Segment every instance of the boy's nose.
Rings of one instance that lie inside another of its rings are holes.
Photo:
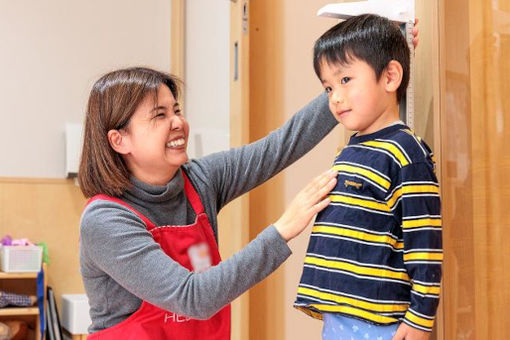
[[[340,93],[339,91],[333,91],[331,98],[332,102],[336,104],[342,103],[343,101],[343,97]]]

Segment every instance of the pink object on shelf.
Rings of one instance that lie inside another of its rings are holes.
[[[26,238],[14,239],[9,235],[5,235],[1,240],[1,245],[6,246],[31,246],[36,245],[30,241]]]
[[[11,239],[10,235],[5,235],[1,240],[1,245],[8,246],[12,244],[12,237]]]
[[[16,239],[12,240],[12,241],[11,245],[16,246],[30,246],[35,245],[26,238],[22,238],[20,239]]]

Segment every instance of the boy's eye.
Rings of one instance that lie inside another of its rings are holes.
[[[345,84],[349,82],[351,79],[350,77],[343,77],[341,80],[341,84]]]
[[[332,88],[330,87],[325,87],[325,91],[326,93],[330,93],[332,90]]]

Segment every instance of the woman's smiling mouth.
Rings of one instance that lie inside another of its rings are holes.
[[[176,139],[166,143],[166,147],[171,148],[176,148],[184,145],[185,143],[185,142],[184,138],[180,138]]]

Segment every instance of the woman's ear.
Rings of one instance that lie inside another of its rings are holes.
[[[127,138],[118,130],[113,129],[108,131],[107,135],[110,146],[118,153],[121,154],[127,154],[129,151]]]
[[[391,60],[388,64],[384,71],[384,75],[383,76],[384,80],[384,84],[386,91],[391,92],[396,92],[401,84],[403,75],[403,69],[401,65],[398,61]]]

